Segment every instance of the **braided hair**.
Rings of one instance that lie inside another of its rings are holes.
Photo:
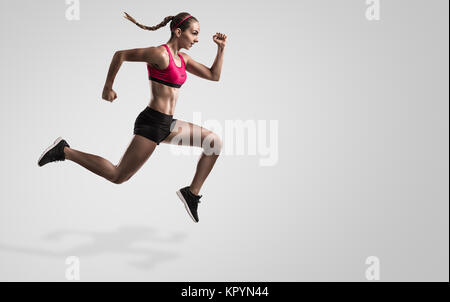
[[[128,19],[139,27],[143,29],[153,31],[165,26],[171,21],[170,27],[172,35],[173,36],[175,28],[172,28],[175,26],[185,18],[191,15],[187,12],[182,12],[178,14],[175,16],[168,16],[164,18],[162,22],[154,26],[147,26],[139,23],[131,16],[128,13],[124,12],[125,15],[124,18]],[[192,23],[194,22],[198,22],[198,21],[195,17],[191,16],[177,26],[176,28],[180,28],[182,32],[189,28]]]

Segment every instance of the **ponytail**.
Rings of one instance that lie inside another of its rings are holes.
[[[159,28],[164,26],[171,21],[174,17],[175,16],[169,16],[165,17],[163,21],[159,24],[155,26],[151,26],[151,27],[138,23],[134,18],[125,12],[124,11],[125,16],[123,17],[129,20],[135,24],[139,27],[143,29],[153,31],[159,29]]]

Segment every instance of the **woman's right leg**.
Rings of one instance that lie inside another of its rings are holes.
[[[213,132],[207,129],[189,122],[178,119],[175,124],[174,129],[161,143],[182,145],[183,144],[193,146],[201,147],[204,149],[197,163],[196,171],[193,179],[189,187],[191,192],[198,195],[202,186],[213,167],[218,157],[222,147],[222,142],[219,136]],[[201,137],[193,137],[198,135]]]
[[[111,162],[104,158],[96,155],[83,152],[67,147],[64,148],[65,158],[77,163],[94,173],[114,183],[118,184],[122,183],[130,178],[138,171],[151,155],[155,149],[157,145],[156,143],[146,138],[139,135],[135,135],[124,154],[118,165],[113,165]]]

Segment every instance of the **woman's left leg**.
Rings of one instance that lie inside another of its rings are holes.
[[[195,194],[198,195],[203,184],[213,167],[220,153],[222,146],[222,142],[219,136],[213,132],[200,126],[181,120],[177,120],[173,130],[161,143],[193,146],[202,147],[203,151],[197,164],[196,171],[190,186],[190,191]]]

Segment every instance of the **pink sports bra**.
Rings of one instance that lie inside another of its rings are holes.
[[[181,60],[181,67],[176,66],[175,62],[169,49],[167,45],[163,44],[169,54],[169,65],[166,69],[160,70],[162,69],[152,68],[147,62],[147,67],[149,78],[149,80],[155,81],[163,84],[169,86],[173,87],[180,88],[186,80],[187,76],[185,69],[185,63],[183,57],[178,53]]]

